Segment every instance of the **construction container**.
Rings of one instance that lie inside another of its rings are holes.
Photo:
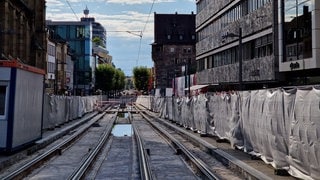
[[[23,64],[15,60],[0,60],[0,152],[11,152],[26,147],[42,137],[42,117],[43,109],[44,79],[44,70]]]

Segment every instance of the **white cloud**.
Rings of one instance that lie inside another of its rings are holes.
[[[110,15],[92,14],[92,16],[96,18],[96,21],[102,24],[106,29],[109,36],[111,35],[114,36],[129,38],[138,38],[133,35],[135,34],[137,35],[141,33],[135,31],[142,31],[145,25],[146,25],[146,26],[145,32],[143,32],[143,38],[153,38],[153,24],[152,17],[150,17],[149,22],[146,24],[147,20],[148,16],[148,14],[144,14],[137,12],[132,11],[128,11],[126,12],[122,12],[121,14],[117,15]],[[125,31],[131,31],[133,34],[128,33]],[[120,31],[121,32],[116,32],[116,31]]]
[[[106,0],[107,3],[122,4],[142,4],[153,3],[153,0]],[[172,2],[175,2],[175,0],[155,0],[155,3]]]
[[[46,0],[46,5],[52,8],[57,7],[63,7],[64,6],[64,2],[63,4],[60,0]]]
[[[134,34],[139,35],[141,33],[135,31],[142,31],[145,25],[146,25],[146,30],[143,34],[143,38],[153,38],[153,15],[151,16],[147,25],[146,24],[148,16],[149,15],[133,11],[127,11],[125,12],[119,12],[122,14],[114,15],[107,15],[103,14],[95,13],[90,14],[91,17],[95,17],[96,22],[100,23],[106,28],[108,36],[115,36],[125,38],[135,39],[139,37],[134,35]],[[73,13],[63,13],[47,12],[47,20],[58,21],[78,21]],[[77,14],[77,17],[83,17],[83,14]],[[127,33],[126,31],[131,31],[133,34]]]

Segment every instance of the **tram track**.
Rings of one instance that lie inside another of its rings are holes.
[[[124,150],[123,156],[118,156],[122,160],[130,159],[129,163],[126,164],[132,169],[132,175],[126,173],[126,176],[136,177],[133,179],[142,179],[146,180],[153,179],[151,175],[146,153],[139,133],[137,128],[133,127],[134,135],[133,137],[119,137],[113,136],[112,131],[116,124],[116,122],[119,118],[117,113],[124,113],[123,110],[117,109],[110,110],[110,109],[99,115],[94,117],[86,123],[77,129],[68,137],[54,145],[26,163],[21,165],[17,165],[18,168],[9,171],[5,174],[0,176],[0,179],[56,179],[82,179],[86,178],[95,179],[99,179],[99,173],[105,178],[105,172],[102,171],[106,169],[105,162],[109,162],[117,169],[123,169],[124,164],[117,167],[117,163],[111,157],[116,157],[113,152],[119,153],[119,149]],[[110,170],[112,171],[106,171],[110,174],[116,174],[117,172]],[[128,157],[126,151],[132,152]],[[122,147],[117,149],[117,146]]]
[[[133,114],[132,121],[133,126],[137,128],[137,130],[141,136],[143,144],[144,152],[146,152],[147,157],[146,160],[149,167],[149,171],[151,179],[199,179],[199,177],[194,174],[192,170],[178,154],[177,155],[176,149],[172,148],[172,144],[167,140],[169,139],[164,138],[162,134],[151,126],[148,121],[141,116],[141,114]]]
[[[200,143],[196,143],[192,137],[182,132],[182,130],[166,120],[162,120],[156,117],[150,112],[138,106],[134,106],[129,109],[123,109],[115,108],[106,110],[102,113],[96,116],[71,133],[68,137],[52,146],[49,150],[40,154],[30,161],[20,166],[13,171],[4,175],[0,175],[0,179],[107,179],[114,179],[125,178],[149,180],[150,179],[242,179],[249,178],[245,175],[240,173],[229,167],[212,155],[212,151],[218,151],[218,149],[213,150]],[[113,134],[113,130],[118,123],[126,123],[132,126],[132,134],[119,137]],[[262,178],[265,176],[249,176],[250,179],[257,179]],[[129,116],[120,118],[118,114],[126,113]],[[122,122],[117,121],[122,118]]]
[[[34,152],[34,154],[38,154],[39,155],[34,155],[34,157],[30,159],[28,159],[26,163],[23,163],[16,165],[15,164],[16,168],[12,169],[9,168],[4,175],[1,175],[1,179],[5,180],[14,179],[22,179],[29,175],[31,173],[36,169],[42,166],[49,161],[55,157],[60,156],[71,146],[82,137],[83,137],[86,132],[96,123],[106,115],[106,113],[101,113],[91,117],[88,121],[80,125],[77,129],[72,131],[68,134],[66,134],[64,139],[62,141],[54,142],[50,145],[47,145],[52,147],[44,148],[46,150],[41,150],[38,152]]]
[[[238,173],[227,167],[222,163],[214,157],[207,152],[208,150],[198,144],[194,143],[189,137],[184,136],[173,128],[168,127],[162,123],[160,123],[158,119],[147,113],[147,111],[140,107],[136,106],[140,111],[142,116],[151,124],[153,128],[157,129],[163,136],[167,138],[170,143],[177,153],[181,155],[192,168],[197,176],[203,179],[241,179],[246,178],[242,174]]]
[[[118,179],[125,178],[138,179],[149,180],[153,179],[150,169],[145,149],[143,145],[142,139],[140,133],[136,127],[132,126],[133,131],[132,135],[118,136],[116,134],[112,134],[108,137],[108,141],[105,146],[101,149],[101,153],[95,155],[99,156],[93,164],[88,163],[87,167],[91,166],[91,168],[80,176],[73,176],[71,179]],[[124,113],[128,114],[127,120],[131,125],[131,113],[126,113],[123,109],[117,112],[120,114]],[[121,123],[115,122],[115,126],[123,124]]]

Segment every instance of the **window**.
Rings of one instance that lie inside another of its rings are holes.
[[[0,116],[4,116],[5,115],[6,107],[6,102],[7,90],[7,86],[3,85],[0,84]]]
[[[283,33],[284,33],[283,49],[285,56],[284,61],[291,61],[306,58],[311,58],[312,56],[312,15],[311,11],[312,7],[312,2],[309,0],[300,1],[292,0],[285,0],[284,5],[284,29]]]
[[[77,38],[84,38],[85,36],[85,31],[84,27],[80,26],[78,26],[77,29]]]
[[[198,71],[201,71],[205,69],[205,61],[208,59],[202,58],[204,59],[200,59],[198,62]]]
[[[255,57],[257,58],[266,57],[264,56],[269,56],[273,53],[272,48],[272,37],[270,34],[259,38],[255,40]]]

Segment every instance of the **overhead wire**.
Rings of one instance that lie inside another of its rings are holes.
[[[140,34],[137,34],[133,33],[138,31],[126,31],[126,32],[140,37],[139,47],[138,52],[138,57],[136,63],[137,66],[140,58],[140,56],[142,43],[143,33],[145,32],[147,25],[149,22],[150,17],[156,0],[153,0],[153,1],[150,8],[148,16],[143,28],[140,32]],[[79,19],[72,7],[69,1],[67,0],[66,1],[67,3],[70,9],[71,9],[77,20],[79,20]],[[113,31],[116,32],[118,31]]]
[[[72,7],[69,1],[67,0],[66,1],[67,3],[70,8],[75,16],[77,20],[78,22],[79,20],[79,19]]]
[[[151,3],[151,8],[150,8],[148,16],[145,24],[141,32],[140,33],[140,40],[139,45],[138,56],[136,64],[137,67],[138,63],[138,62],[140,58],[141,47],[142,43],[143,33],[145,32],[147,24],[148,24],[153,8],[155,1],[156,0],[153,0],[152,5]]]

